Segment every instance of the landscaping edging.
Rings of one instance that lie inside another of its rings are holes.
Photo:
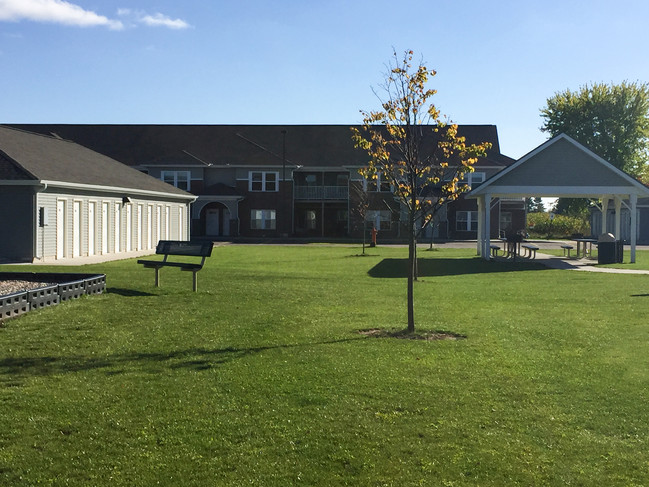
[[[32,310],[53,306],[67,300],[77,298],[87,294],[102,294],[106,289],[105,274],[50,273],[10,272],[0,272],[0,280],[11,280],[28,281],[40,283],[45,282],[51,282],[52,284],[5,295],[0,296],[0,321],[20,315]]]

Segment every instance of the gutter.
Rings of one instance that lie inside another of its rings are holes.
[[[125,193],[131,195],[154,196],[168,198],[172,197],[174,198],[186,200],[192,202],[196,200],[197,196],[189,193],[185,195],[158,191],[146,190],[124,187],[119,187],[66,182],[42,180],[37,183],[30,183],[33,185],[41,185],[44,187],[40,190],[43,191],[49,186],[58,188],[106,192]]]

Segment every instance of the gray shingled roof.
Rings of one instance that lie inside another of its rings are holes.
[[[349,125],[79,125],[57,124],[22,124],[13,126],[45,134],[54,134],[71,140],[130,165],[200,165],[204,163],[218,165],[277,165],[282,163],[283,143],[282,130],[286,130],[286,163],[312,167],[364,166],[367,162],[367,155],[361,150],[354,148]],[[487,158],[482,160],[479,164],[508,166],[515,161],[500,153],[497,130],[494,125],[459,125],[459,134],[466,137],[468,143],[490,142],[494,145]]]
[[[147,191],[190,197],[189,193],[147,175],[111,158],[76,143],[49,136],[0,125],[0,179],[52,181]]]

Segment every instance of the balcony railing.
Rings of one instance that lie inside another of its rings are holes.
[[[348,197],[348,186],[295,186],[294,191],[296,201],[297,200],[346,200]]]

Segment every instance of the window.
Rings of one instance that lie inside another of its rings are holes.
[[[251,221],[250,225],[251,229],[256,230],[276,230],[276,210],[251,210]]]
[[[500,215],[500,230],[503,232],[507,230],[512,228],[512,213],[510,212],[501,212]]]
[[[385,231],[391,229],[391,210],[371,210],[367,212],[366,219],[369,228],[376,227],[377,230],[381,230]]]
[[[478,186],[485,181],[485,172],[474,172],[472,173],[466,173],[464,177],[461,181],[462,184],[466,184],[473,188]]]
[[[478,211],[458,211],[456,215],[456,231],[477,231],[478,225]]]
[[[385,177],[383,177],[382,173],[378,171],[376,179],[372,179],[366,180],[366,187],[368,192],[377,192],[375,191],[384,192],[391,192],[391,186],[389,180]]]
[[[278,191],[279,173],[275,172],[251,171],[249,174],[249,191],[268,192],[274,192]]]
[[[190,191],[190,171],[161,171],[161,179],[165,182],[185,191]]]

